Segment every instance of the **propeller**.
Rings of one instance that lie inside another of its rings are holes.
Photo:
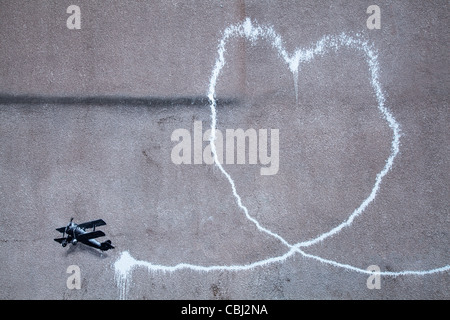
[[[63,232],[63,237],[65,236],[65,232],[66,234],[70,226],[71,225],[74,218],[72,217],[70,220],[70,221],[66,227]]]

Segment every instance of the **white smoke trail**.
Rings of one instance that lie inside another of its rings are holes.
[[[215,163],[230,184],[232,192],[237,204],[244,214],[246,218],[256,226],[258,230],[278,240],[289,249],[285,254],[244,265],[228,265],[205,266],[183,263],[172,266],[164,266],[134,259],[127,251],[123,252],[114,265],[116,272],[116,281],[120,291],[120,297],[125,299],[128,292],[132,270],[137,267],[144,267],[151,271],[173,272],[185,269],[201,272],[216,271],[242,271],[264,266],[268,264],[282,262],[296,253],[308,258],[330,265],[365,274],[373,274],[371,271],[331,260],[307,253],[299,248],[311,246],[336,234],[353,223],[354,219],[361,215],[368,206],[375,198],[385,175],[391,170],[395,158],[399,151],[401,133],[399,125],[385,106],[385,98],[379,82],[379,67],[376,50],[359,34],[352,36],[343,33],[337,36],[325,36],[309,49],[297,49],[291,56],[285,51],[281,37],[269,26],[261,26],[247,18],[244,22],[226,28],[218,47],[218,55],[211,75],[208,93],[211,113],[211,129],[210,144]],[[219,162],[215,144],[217,120],[216,86],[220,73],[226,62],[225,55],[227,41],[235,37],[241,37],[253,42],[260,40],[268,41],[284,61],[293,75],[296,99],[298,102],[298,74],[301,63],[306,63],[321,55],[344,48],[352,49],[363,54],[369,68],[371,77],[371,85],[374,91],[378,105],[378,109],[392,131],[391,152],[382,170],[376,176],[373,188],[367,198],[349,216],[345,221],[328,231],[312,239],[295,244],[291,244],[279,235],[262,226],[256,219],[252,217],[237,191],[234,180]],[[415,275],[420,276],[449,271],[450,264],[443,267],[427,270],[407,270],[392,272],[380,272],[379,275],[388,276]]]

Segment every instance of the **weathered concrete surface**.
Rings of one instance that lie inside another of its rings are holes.
[[[400,152],[373,202],[349,228],[304,251],[338,262],[362,268],[377,264],[382,271],[427,270],[449,265],[449,142],[448,1],[376,1],[381,9],[381,30],[366,29],[367,9],[374,1],[285,1],[264,3],[260,1],[177,3],[156,4],[139,1],[38,1],[1,1],[0,6],[0,99],[0,299],[118,299],[113,264],[124,249],[139,259],[170,266],[183,262],[205,266],[247,264],[286,253],[286,246],[256,229],[239,208],[222,173],[211,165],[176,165],[171,162],[172,132],[179,128],[193,129],[194,121],[203,121],[204,131],[210,126],[210,114],[206,96],[223,29],[248,17],[263,25],[273,25],[288,51],[309,46],[326,34],[360,32],[377,47],[380,66],[380,82],[386,94],[386,104],[402,128]],[[235,39],[228,42],[226,64],[217,86],[218,97],[224,99],[218,110],[218,128],[280,129],[280,171],[274,176],[259,176],[260,165],[225,165],[251,215],[263,225],[292,243],[308,240],[340,224],[366,198],[390,151],[391,131],[378,112],[365,60],[350,49],[331,54],[303,65],[298,81],[299,100],[296,104],[292,75],[268,44]],[[449,272],[418,276],[382,277],[381,290],[369,290],[366,286],[367,275],[328,265],[296,255],[283,262],[238,272],[231,271],[151,273],[139,268],[134,271],[128,299],[449,299]],[[84,246],[62,248],[52,239],[59,234],[53,229],[65,225],[72,216],[79,222],[102,217],[109,225],[102,228],[117,248],[102,255]],[[67,30],[65,9],[71,4],[81,6],[82,30]],[[80,265],[82,290],[69,290],[66,286],[68,265]]]

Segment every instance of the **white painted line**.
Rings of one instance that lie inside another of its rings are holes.
[[[210,101],[211,117],[211,131],[210,144],[216,165],[224,175],[230,184],[232,192],[237,204],[244,214],[246,218],[256,226],[258,230],[278,240],[289,249],[285,254],[244,265],[227,265],[205,266],[183,263],[172,266],[165,266],[135,259],[125,250],[114,264],[116,275],[116,281],[120,291],[120,298],[127,298],[132,271],[139,266],[154,272],[173,272],[185,269],[201,272],[216,271],[239,271],[248,270],[274,263],[282,262],[296,253],[308,258],[330,265],[365,274],[373,274],[368,270],[326,259],[307,253],[299,248],[311,246],[328,238],[338,233],[343,229],[350,226],[356,217],[360,216],[377,195],[383,178],[391,170],[395,158],[399,151],[401,133],[399,125],[385,105],[385,98],[379,82],[379,67],[376,51],[372,45],[360,35],[356,34],[351,36],[344,33],[337,36],[325,36],[308,49],[298,49],[290,56],[284,48],[282,39],[271,26],[261,26],[247,18],[243,23],[227,27],[218,46],[218,54],[209,83],[208,97]],[[377,175],[370,193],[366,199],[349,215],[347,219],[330,230],[312,239],[295,244],[291,244],[278,234],[264,227],[254,218],[250,215],[236,189],[235,183],[231,176],[220,163],[216,151],[216,147],[214,143],[217,123],[217,116],[215,90],[220,73],[226,62],[224,57],[227,42],[234,37],[240,37],[252,42],[259,40],[264,40],[270,43],[284,61],[293,75],[296,99],[298,100],[298,78],[300,65],[311,61],[316,57],[346,48],[359,52],[364,56],[371,74],[371,84],[375,94],[381,116],[386,120],[392,132],[391,152],[383,168]],[[393,272],[380,272],[380,275],[387,276],[415,275],[420,276],[449,271],[450,265],[434,269],[413,271],[408,270]]]

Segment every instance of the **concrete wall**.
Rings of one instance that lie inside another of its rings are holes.
[[[438,269],[450,265],[449,244],[449,142],[448,1],[213,1],[183,2],[171,1],[0,1],[0,299],[449,299],[449,272]],[[291,250],[283,241],[292,244],[314,239],[341,225],[370,196],[377,178],[392,153],[394,131],[380,110],[365,53],[348,47],[333,51],[300,65],[296,100],[293,74],[269,41],[234,37],[227,40],[225,56],[226,62],[215,85],[218,129],[279,129],[279,170],[275,175],[260,176],[261,164],[223,165],[251,218],[238,205],[229,180],[217,166],[205,164],[174,164],[170,155],[176,143],[170,139],[174,129],[187,129],[193,134],[195,125],[202,124],[202,133],[212,125],[207,93],[225,28],[243,23],[248,16],[253,26],[271,26],[280,37],[287,53],[312,46],[324,36],[344,34],[369,40],[378,54],[378,80],[385,97],[385,106],[401,128],[399,151],[371,201],[351,223],[335,234],[284,259],[275,259]],[[78,222],[101,218],[108,222],[102,229],[117,248],[105,253],[80,245],[63,248],[52,240],[60,235],[54,229],[66,225],[71,216]],[[126,295],[116,280],[116,264],[124,251],[142,263],[127,274]],[[382,272],[420,271],[416,274],[381,277],[381,289],[367,289],[366,282],[369,275],[359,271],[376,264]],[[81,8],[81,30],[68,30],[66,8],[73,3]],[[381,30],[368,30],[366,7],[374,4],[381,8]],[[79,265],[81,273],[81,290],[69,290],[66,285],[69,265]],[[164,272],[184,262],[186,267]],[[268,262],[261,266],[251,265],[259,261]]]

